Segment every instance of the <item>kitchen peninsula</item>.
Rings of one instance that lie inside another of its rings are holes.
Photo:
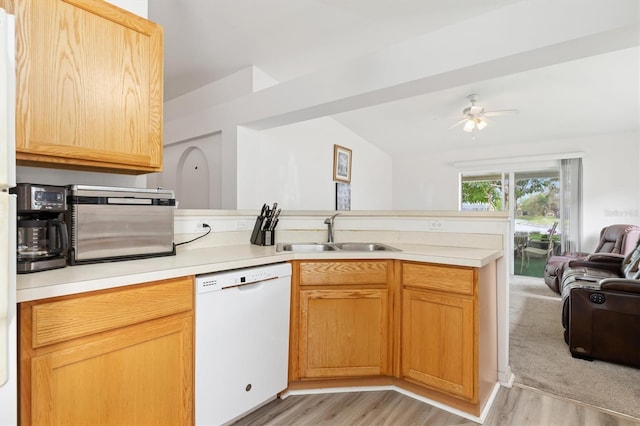
[[[502,353],[505,343],[501,334],[506,274],[503,256],[508,224],[507,217],[457,213],[345,213],[336,220],[335,241],[373,241],[388,244],[402,251],[309,253],[277,252],[275,246],[257,246],[248,244],[250,230],[246,229],[255,217],[251,212],[176,211],[175,226],[176,242],[191,239],[197,232],[197,224],[208,223],[214,230],[210,236],[179,249],[176,256],[112,263],[77,266],[18,277],[18,301],[23,309],[41,309],[40,317],[59,300],[64,310],[82,306],[87,315],[88,297],[75,302],[76,298],[95,296],[97,310],[110,297],[134,303],[142,296],[166,300],[166,294],[154,294],[164,288],[175,291],[170,306],[154,305],[133,322],[167,328],[166,337],[182,329],[180,342],[188,341],[189,319],[194,313],[189,301],[193,296],[193,275],[280,262],[292,262],[293,268],[289,376],[289,394],[318,388],[387,386],[475,420],[483,420],[499,382],[507,383],[503,376],[510,374]],[[315,340],[308,338],[311,328],[327,309],[340,308],[348,319],[353,302],[365,304],[361,320],[379,326],[376,330],[369,328],[363,338],[367,342],[377,342],[377,350],[341,358],[339,344],[327,345],[318,329],[313,330]],[[326,237],[325,212],[282,214],[276,241],[322,242]],[[421,356],[420,339],[439,330],[429,326],[438,317],[457,328],[453,339],[440,334],[448,344],[437,355],[457,359],[462,363],[449,365],[439,377]],[[80,339],[89,339],[97,333],[106,338],[121,327],[132,332],[133,326],[124,322],[82,332]],[[329,349],[325,355],[343,363],[341,369],[327,368],[310,355],[315,345]],[[172,319],[172,324],[157,325],[156,309],[167,309],[166,318]],[[43,348],[33,347],[33,356],[51,356],[43,342]],[[31,344],[37,330],[33,327],[32,336],[21,336],[23,344]],[[175,396],[186,401],[192,399],[192,393],[188,392]],[[189,419],[187,412],[175,412],[175,419]],[[430,322],[411,324],[412,319],[421,317]],[[49,322],[42,331],[46,339],[51,331]],[[139,293],[130,299],[126,293],[134,290]]]

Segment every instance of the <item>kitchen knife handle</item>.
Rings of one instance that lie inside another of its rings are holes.
[[[259,217],[262,218],[264,218],[268,209],[268,205],[266,203],[262,205],[261,211]]]

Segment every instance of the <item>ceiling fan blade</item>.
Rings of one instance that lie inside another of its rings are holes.
[[[468,118],[465,117],[457,122],[448,128],[451,129],[452,129],[468,121]]]
[[[498,116],[510,114],[519,113],[520,112],[516,109],[511,109],[507,110],[484,111],[484,116]]]

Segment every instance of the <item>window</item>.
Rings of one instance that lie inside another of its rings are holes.
[[[463,174],[461,182],[461,210],[466,211],[501,211],[505,205],[503,174],[499,173],[491,173],[487,174],[480,174],[476,175],[470,174]]]

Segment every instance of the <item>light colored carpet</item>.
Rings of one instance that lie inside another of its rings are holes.
[[[517,382],[549,393],[635,417],[640,419],[640,369],[599,361],[589,361],[572,358],[563,337],[563,328],[561,322],[561,298],[544,284],[543,279],[519,276],[512,276],[510,282],[510,363]]]

